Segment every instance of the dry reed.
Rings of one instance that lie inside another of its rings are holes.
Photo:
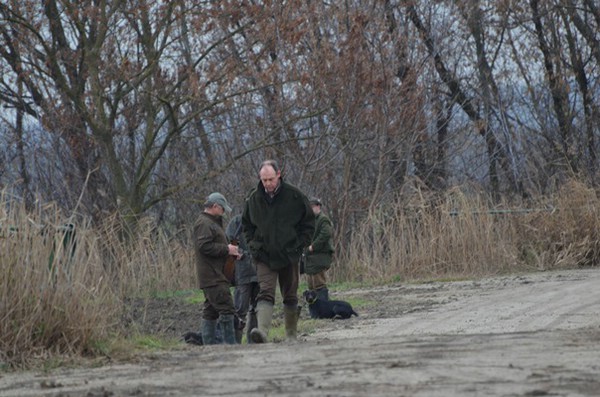
[[[168,236],[149,219],[139,220],[134,234],[125,232],[117,215],[94,227],[78,219],[74,234],[65,242],[66,231],[65,224],[73,221],[50,204],[32,213],[2,193],[0,202],[0,365],[17,366],[27,364],[32,358],[55,354],[95,354],[97,342],[119,332],[123,310],[129,296],[149,296],[157,292],[196,288],[196,277],[189,233],[184,232],[176,238]],[[345,246],[351,247],[337,254],[329,276],[332,281],[384,282],[426,279],[466,278],[528,270],[538,270],[597,265],[599,254],[600,204],[595,190],[577,182],[569,182],[553,196],[528,202],[529,211],[515,211],[524,207],[522,203],[503,203],[492,207],[486,194],[455,188],[440,196],[429,196],[418,190],[403,195],[396,203],[368,211]]]
[[[115,313],[114,297],[103,276],[102,268],[95,263],[91,254],[88,235],[89,227],[85,224],[77,228],[75,235],[68,225],[56,221],[63,218],[55,207],[47,206],[36,213],[29,213],[15,201],[6,201],[4,193],[1,198],[0,235],[0,302],[0,361],[13,365],[25,364],[31,358],[55,353],[68,354],[83,354],[93,350],[94,341],[106,336],[107,325],[114,321]]]
[[[483,193],[465,192],[458,188],[450,190],[441,197],[429,197],[419,192],[393,205],[371,211],[356,229],[347,245],[349,249],[337,255],[336,262],[330,272],[332,280],[386,282],[392,280],[412,280],[438,278],[468,278],[522,271],[553,269],[597,265],[600,252],[598,231],[600,227],[599,201],[595,190],[577,182],[570,182],[551,197],[529,202],[526,209],[523,203],[505,203],[491,207],[489,198]]]
[[[60,355],[98,354],[103,341],[119,333],[126,297],[147,295],[155,292],[191,288],[195,285],[195,275],[190,253],[182,244],[160,232],[147,220],[140,221],[135,238],[123,239],[117,217],[108,219],[102,226],[93,228],[83,220],[72,221],[51,204],[28,213],[21,204],[2,193],[0,197],[0,366],[16,367],[29,365],[32,361]]]

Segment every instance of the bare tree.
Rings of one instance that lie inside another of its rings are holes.
[[[227,37],[235,35],[238,31],[224,32],[213,27],[202,12],[195,12],[194,8],[179,8],[177,2],[145,1],[135,5],[120,1],[105,3],[67,3],[48,0],[41,5],[36,2],[14,2],[0,6],[0,12],[7,23],[2,25],[2,57],[27,88],[27,95],[19,95],[6,80],[0,99],[41,122],[47,131],[61,137],[68,146],[77,166],[78,183],[71,187],[83,189],[83,181],[88,180],[85,197],[90,212],[98,219],[106,211],[117,209],[124,215],[130,214],[134,218],[189,184],[198,184],[203,179],[191,175],[160,189],[153,189],[157,170],[169,147],[191,125],[201,127],[201,118],[221,102],[238,94],[221,88],[236,71],[218,68],[224,54],[217,51]],[[194,53],[180,51],[186,47],[178,46],[186,18],[194,18],[196,45]],[[204,151],[210,159],[210,145],[204,141]],[[213,172],[214,166],[204,172],[205,177]]]
[[[64,194],[63,206],[72,208],[82,192],[84,210],[100,220],[107,212],[118,211],[134,221],[139,215],[151,212],[177,230],[193,218],[205,193],[218,188],[240,205],[247,191],[256,186],[256,164],[270,156],[284,164],[286,179],[324,200],[343,240],[361,217],[380,210],[380,205],[398,200],[411,182],[435,190],[475,180],[497,195],[549,189],[554,181],[580,170],[593,179],[597,171],[598,99],[598,6],[591,0],[514,1],[452,0],[424,3],[399,0],[338,2],[298,0],[283,2],[203,2],[157,0],[73,3],[50,0],[42,2],[5,2],[0,5],[0,102],[10,110],[3,122],[10,130],[11,156],[21,150],[21,165],[10,170],[11,177],[46,192],[49,199]],[[17,114],[22,114],[22,130],[17,129]]]
[[[588,174],[594,177],[596,173],[598,156],[596,147],[597,135],[600,130],[600,109],[590,89],[589,67],[590,61],[577,35],[578,31],[589,46],[589,56],[596,58],[596,63],[600,66],[600,42],[592,32],[593,27],[584,21],[580,15],[577,8],[572,0],[567,0],[565,8],[559,7],[558,11],[562,19],[569,52],[570,64],[581,95],[584,115],[584,127],[586,138]],[[591,2],[583,2],[583,9],[585,13],[587,7],[590,14],[595,16],[597,27],[600,20],[600,13],[597,7]],[[570,26],[572,21],[575,29]]]

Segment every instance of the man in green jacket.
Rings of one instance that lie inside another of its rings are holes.
[[[307,198],[298,188],[283,181],[280,169],[275,161],[267,160],[262,163],[259,170],[260,181],[246,199],[242,218],[243,229],[247,244],[256,265],[259,287],[256,309],[258,327],[251,330],[251,338],[253,343],[266,343],[271,325],[277,281],[283,300],[286,340],[295,340],[297,336],[298,306],[299,260],[304,249],[310,244],[314,231],[315,224],[314,217]]]
[[[234,316],[235,312],[233,300],[230,291],[230,283],[224,273],[224,268],[228,255],[240,257],[237,245],[229,244],[224,230],[222,218],[225,212],[232,212],[223,194],[216,192],[209,195],[204,204],[204,210],[200,215],[194,229],[194,247],[199,288],[203,291],[205,298],[202,319],[202,339],[204,345],[216,344],[215,330],[219,319],[224,343],[229,344],[236,344],[234,325]]]
[[[304,270],[306,277],[308,288],[317,292],[317,297],[323,300],[329,300],[329,296],[326,279],[326,272],[331,266],[334,249],[333,248],[333,225],[331,221],[322,211],[322,204],[319,198],[313,198],[309,201],[316,218],[315,232],[311,243],[306,250]],[[317,318],[316,314],[309,308],[311,318]]]

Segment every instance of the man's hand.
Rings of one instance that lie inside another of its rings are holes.
[[[238,246],[233,244],[228,244],[228,249],[229,255],[236,257],[238,259],[240,259],[242,255]]]

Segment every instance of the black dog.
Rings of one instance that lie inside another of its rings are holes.
[[[307,290],[303,292],[304,298],[308,304],[310,311],[316,313],[316,318],[347,319],[353,315],[358,316],[358,314],[354,311],[352,307],[348,302],[336,300],[324,300],[317,297],[316,291],[312,290]]]

